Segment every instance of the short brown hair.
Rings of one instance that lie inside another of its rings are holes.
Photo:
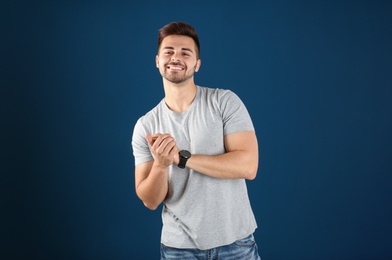
[[[159,30],[158,39],[158,51],[164,38],[171,35],[180,35],[187,36],[193,39],[196,45],[197,57],[198,59],[200,56],[200,45],[198,36],[194,28],[190,25],[186,23],[182,22],[173,22],[171,23],[166,25]]]

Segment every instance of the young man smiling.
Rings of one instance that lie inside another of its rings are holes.
[[[162,219],[163,223],[161,239],[161,259],[260,259],[253,233],[257,226],[250,204],[245,180],[252,180],[256,177],[258,166],[258,144],[251,119],[242,101],[232,92],[228,90],[208,88],[197,86],[194,81],[194,74],[201,67],[199,38],[193,27],[185,23],[173,22],[160,29],[158,37],[158,53],[156,57],[156,65],[162,77],[165,97],[158,105],[137,121],[133,132],[132,145],[135,158],[135,182],[137,195],[149,209],[155,210],[163,201]]]

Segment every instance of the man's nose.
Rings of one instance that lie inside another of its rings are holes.
[[[180,59],[177,55],[173,55],[171,59],[171,61],[180,61]]]

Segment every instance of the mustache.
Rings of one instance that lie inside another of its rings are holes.
[[[183,64],[180,62],[170,62],[166,64],[166,66],[170,65],[177,66],[177,65],[184,66],[185,68],[185,64]]]

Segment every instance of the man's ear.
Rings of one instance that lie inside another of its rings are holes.
[[[158,55],[156,55],[156,59],[155,60],[157,69],[158,67],[159,69],[159,61],[158,63],[159,59]]]
[[[201,59],[198,59],[195,67],[195,72],[198,72],[200,68],[201,64]]]

